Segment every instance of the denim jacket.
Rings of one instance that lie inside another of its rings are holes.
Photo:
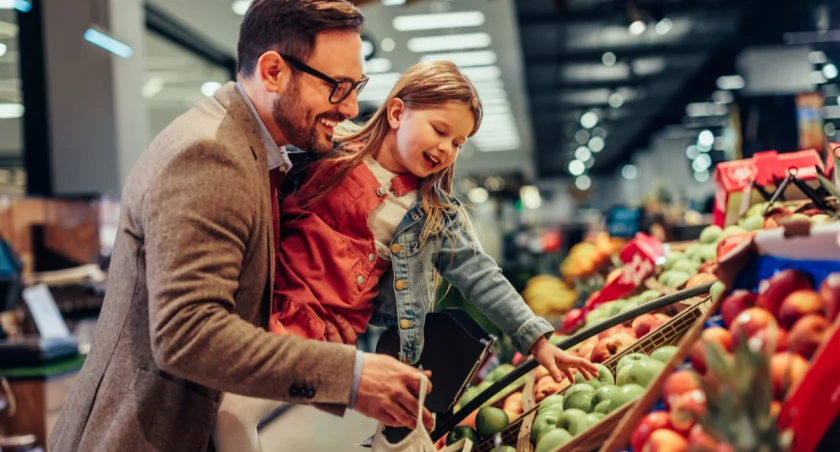
[[[423,332],[426,313],[435,311],[435,269],[508,336],[519,351],[526,355],[538,337],[550,335],[555,330],[546,320],[535,315],[504,276],[495,261],[483,251],[479,242],[469,234],[460,216],[451,211],[446,219],[446,226],[453,234],[455,241],[442,234],[436,237],[430,237],[420,247],[420,237],[425,221],[425,214],[418,203],[408,211],[398,228],[391,245],[391,270],[381,278],[379,294],[374,301],[375,309],[370,323],[379,326],[399,326],[402,362],[413,364],[419,360],[424,344]],[[447,200],[452,204],[461,207],[457,200]]]

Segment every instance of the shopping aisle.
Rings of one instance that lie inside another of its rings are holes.
[[[323,452],[346,451],[364,451],[369,449],[357,446],[358,443],[372,435],[376,426],[376,422],[366,418],[354,411],[348,411],[343,418],[333,416],[308,406],[296,406],[264,427],[260,434],[260,438],[263,445],[264,452]]]

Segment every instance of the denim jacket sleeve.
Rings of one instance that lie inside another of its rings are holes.
[[[535,315],[527,304],[503,275],[500,268],[494,260],[484,252],[478,240],[472,236],[460,220],[454,218],[448,223],[450,234],[440,234],[436,266],[442,277],[459,289],[465,298],[472,303],[507,335],[511,338],[516,348],[522,353],[527,355],[531,347],[538,338],[552,334],[555,330],[548,321]]]

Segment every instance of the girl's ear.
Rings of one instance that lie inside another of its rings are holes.
[[[402,121],[406,109],[405,104],[402,100],[398,98],[394,98],[389,102],[387,106],[386,113],[389,125],[393,129],[398,129]]]

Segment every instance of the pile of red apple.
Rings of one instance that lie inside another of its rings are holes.
[[[757,294],[747,290],[735,290],[723,300],[720,313],[725,327],[711,327],[702,332],[701,338],[692,349],[690,357],[694,370],[681,370],[669,376],[664,385],[663,394],[666,410],[650,412],[638,424],[631,437],[631,445],[635,451],[686,451],[702,445],[706,450],[731,451],[728,445],[718,445],[694,420],[705,412],[705,395],[700,388],[700,375],[706,372],[705,343],[714,343],[730,353],[734,344],[756,340],[764,347],[771,343],[772,330],[776,330],[775,345],[770,363],[770,369],[775,399],[771,406],[771,413],[777,416],[789,392],[806,374],[810,366],[809,361],[828,334],[840,311],[840,273],[832,273],[816,288],[812,276],[797,270],[789,269],[781,271],[760,283]]]

